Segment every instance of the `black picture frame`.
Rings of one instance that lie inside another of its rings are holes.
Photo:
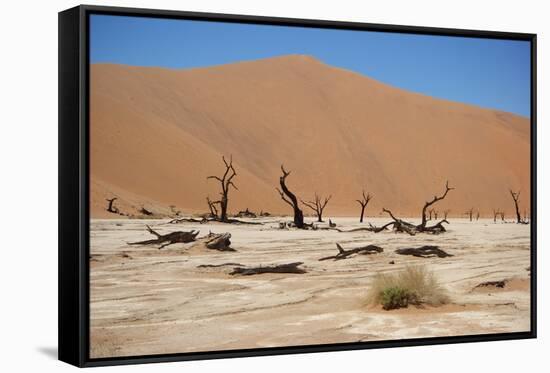
[[[537,227],[536,162],[536,56],[536,34],[375,24],[320,20],[282,18],[206,13],[81,5],[59,13],[59,229],[58,259],[59,263],[59,319],[59,360],[81,367],[143,363],[241,357],[381,348],[536,338],[537,318],[537,256],[536,231]],[[89,224],[90,218],[88,202],[89,198],[89,117],[89,65],[88,58],[89,38],[88,21],[91,14],[103,14],[127,16],[231,22],[336,29],[376,31],[528,41],[531,46],[531,222],[531,331],[525,332],[426,338],[368,342],[268,348],[159,355],[150,355],[93,359],[89,358]]]

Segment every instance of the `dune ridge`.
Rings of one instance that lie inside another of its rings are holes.
[[[505,210],[510,217],[513,206],[507,189],[522,190],[521,206],[528,209],[530,177],[530,120],[518,115],[435,98],[393,87],[356,73],[327,65],[310,56],[292,55],[211,67],[180,70],[107,64],[91,65],[90,135],[91,217],[116,217],[106,211],[105,198],[116,196],[123,212],[134,213],[141,204],[154,211],[167,211],[171,204],[186,213],[206,212],[205,196],[216,197],[218,184],[205,178],[223,172],[222,156],[232,154],[238,176],[234,179],[239,191],[231,191],[229,209],[231,213],[247,208],[285,215],[291,212],[276,192],[282,162],[292,173],[287,183],[303,200],[310,200],[315,192],[334,195],[324,215],[358,215],[360,206],[355,202],[364,188],[375,196],[367,208],[367,215],[378,215],[383,206],[401,215],[418,216],[424,202],[443,190],[447,178],[456,189],[438,205],[438,210],[451,209],[451,215],[460,215],[472,207],[487,217],[494,208]]]

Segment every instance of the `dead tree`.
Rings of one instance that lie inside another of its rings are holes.
[[[519,224],[527,224],[526,222],[522,220],[520,212],[519,205],[520,191],[516,192],[513,192],[510,188],[510,193],[513,199],[515,207],[516,217],[516,223]]]
[[[175,205],[171,205],[169,206],[172,213],[173,214],[177,217],[181,215],[181,211],[177,209]]]
[[[394,231],[407,233],[411,235],[422,232],[436,234],[447,232],[443,225],[444,223],[449,224],[449,223],[445,218],[434,225],[429,227],[427,225],[428,218],[427,217],[427,212],[428,208],[437,202],[442,200],[447,196],[448,192],[454,189],[450,187],[448,181],[446,183],[446,191],[440,196],[434,196],[432,200],[426,202],[422,210],[422,219],[421,224],[417,225],[407,222],[401,219],[396,218],[390,210],[383,208],[383,211],[389,214],[393,221],[380,228],[372,227],[374,233],[379,232],[390,226],[393,226]]]
[[[375,245],[369,245],[352,249],[347,250],[343,249],[340,244],[336,243],[336,245],[338,250],[338,254],[331,256],[321,258],[319,261],[329,260],[330,259],[339,260],[346,259],[350,256],[356,254],[360,254],[367,255],[379,253],[383,252],[383,248]]]
[[[120,212],[118,208],[114,206],[114,201],[118,200],[117,199],[117,197],[113,197],[115,198],[107,199],[105,200],[109,202],[108,203],[107,211],[112,213],[119,214],[120,214]]]
[[[364,212],[368,204],[372,198],[372,195],[369,193],[368,192],[365,196],[365,192],[363,189],[362,194],[362,199],[355,200],[361,205],[360,223],[361,222],[362,223],[363,222]]]
[[[480,217],[480,213],[478,210],[476,213],[476,221],[478,221]]]
[[[290,191],[286,185],[286,178],[290,175],[291,171],[286,171],[283,165],[281,165],[281,170],[283,174],[280,178],[280,185],[281,189],[276,188],[280,195],[283,201],[284,201],[293,208],[294,218],[294,224],[297,228],[301,229],[305,228],[304,224],[304,220],[303,213],[299,206],[298,200],[295,194]]]
[[[128,243],[128,245],[150,245],[161,244],[159,250],[169,245],[177,243],[186,243],[195,241],[199,231],[191,230],[193,231],[177,231],[162,235],[152,229],[150,226],[146,225],[147,231],[158,238],[155,239],[136,242]]]
[[[212,218],[219,219],[217,207],[215,206],[221,203],[221,201],[214,201],[210,200],[209,196],[207,196],[206,199],[210,212],[210,217]]]
[[[439,201],[443,200],[447,195],[449,191],[453,190],[454,188],[449,187],[449,184],[447,180],[445,187],[445,192],[440,196],[434,196],[432,200],[426,202],[422,210],[422,221],[420,226],[423,231],[426,227],[427,220],[426,217],[426,210],[431,206]]]
[[[451,210],[447,209],[448,210],[444,210],[444,219],[447,219],[448,215],[449,214]]]
[[[501,215],[501,212],[499,210],[493,209],[493,217],[494,223],[496,223],[497,217]]]
[[[473,219],[473,208],[471,208],[464,213],[467,216],[469,216],[469,221],[471,222]]]
[[[304,205],[312,210],[316,213],[318,220],[316,221],[320,222],[323,222],[322,215],[325,208],[332,196],[333,195],[329,195],[329,196],[324,198],[324,201],[316,192],[315,194],[314,201],[306,201],[308,202],[301,200],[301,201]]]
[[[220,182],[221,188],[221,193],[220,191],[221,198],[219,202],[220,206],[220,213],[219,220],[223,222],[227,222],[229,220],[227,218],[228,198],[230,187],[232,187],[237,190],[239,189],[235,185],[232,180],[237,174],[233,166],[232,161],[232,156],[230,156],[229,162],[222,155],[222,159],[225,165],[225,171],[222,177],[217,176],[213,175],[206,178],[209,179],[214,179]]]
[[[388,213],[393,220],[394,221],[383,226],[385,228],[391,226],[389,225],[393,225],[393,227],[394,231],[407,233],[411,235],[415,235],[418,231],[418,226],[400,219],[396,218],[390,210],[383,208],[383,212],[384,212]]]
[[[434,214],[434,219],[437,220],[438,218],[438,211],[437,210],[433,210]]]
[[[426,220],[432,220],[432,216],[434,212],[434,209],[429,209],[428,211],[429,215],[429,218]]]

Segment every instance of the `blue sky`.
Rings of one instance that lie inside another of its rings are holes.
[[[501,40],[373,32],[274,26],[100,15],[92,15],[90,22],[90,63],[115,63],[142,66],[157,66],[173,68],[185,68],[209,66],[290,54],[304,54],[311,55],[328,64],[352,70],[397,87],[441,98],[473,104],[488,108],[498,109],[526,116],[530,115],[530,44],[526,41]]]

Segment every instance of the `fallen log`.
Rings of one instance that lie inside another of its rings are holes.
[[[339,252],[335,255],[321,258],[319,261],[327,260],[331,259],[338,260],[346,259],[350,256],[356,254],[367,255],[379,253],[383,252],[383,248],[375,245],[369,245],[352,249],[347,250],[343,249],[340,244],[336,243],[337,248]]]
[[[232,272],[229,273],[232,275],[241,275],[245,276],[252,275],[267,273],[284,273],[301,274],[306,273],[306,270],[297,267],[303,264],[303,262],[295,262],[293,263],[284,264],[269,266],[251,267],[247,268],[239,267],[235,267]]]
[[[262,225],[265,223],[259,222],[252,222],[229,218],[225,220],[227,221],[214,220],[222,223],[226,223],[235,224],[240,225],[238,224],[249,225]]]
[[[237,251],[230,247],[231,243],[230,239],[231,237],[231,233],[223,233],[221,234],[209,233],[209,235],[205,237],[205,246],[209,249],[221,251]]]
[[[226,266],[234,266],[243,267],[243,265],[239,263],[229,262],[227,263],[218,264],[214,265],[210,264],[205,264],[197,266],[197,268],[216,268]]]
[[[383,211],[389,214],[393,221],[379,228],[373,227],[371,231],[377,233],[384,230],[388,227],[393,225],[393,231],[400,233],[406,233],[410,235],[415,235],[418,233],[424,233],[439,234],[447,231],[443,225],[444,223],[449,224],[449,222],[445,219],[443,219],[437,223],[432,226],[426,226],[422,224],[416,225],[395,217],[390,210],[384,208]]]
[[[242,218],[257,218],[257,215],[253,212],[246,208],[246,210],[239,211],[235,216],[235,217]]]
[[[454,255],[449,254],[442,250],[437,246],[426,245],[418,248],[407,248],[397,249],[395,252],[400,255],[412,255],[412,256],[425,258],[436,257],[443,258],[447,257],[451,257]]]
[[[344,230],[337,228],[330,228],[336,230],[341,233],[348,233],[364,231],[377,233],[385,230],[390,226],[394,225],[396,223],[392,221],[380,227],[377,227],[369,223],[369,227],[364,227],[356,228],[348,230]],[[329,228],[324,228],[327,229]]]
[[[184,222],[188,222],[197,223],[203,224],[209,220],[206,218],[199,219],[191,218],[175,218],[169,221],[168,220],[168,224],[176,224]]]
[[[148,232],[157,237],[156,239],[128,243],[128,245],[150,245],[161,244],[159,250],[169,245],[177,243],[186,243],[195,241],[199,231],[191,230],[193,231],[177,231],[162,235],[152,229],[150,226],[146,225]]]
[[[175,224],[184,222],[188,222],[204,224],[210,222],[215,222],[232,224],[255,225],[262,225],[265,223],[259,222],[250,222],[236,219],[228,218],[224,221],[223,221],[216,217],[203,217],[202,219],[188,218],[176,218],[169,221],[168,224]]]
[[[442,223],[450,224],[446,219],[442,219],[441,221],[434,225],[429,227],[425,227],[423,231],[423,232],[435,234],[439,234],[447,231],[446,230]]]

